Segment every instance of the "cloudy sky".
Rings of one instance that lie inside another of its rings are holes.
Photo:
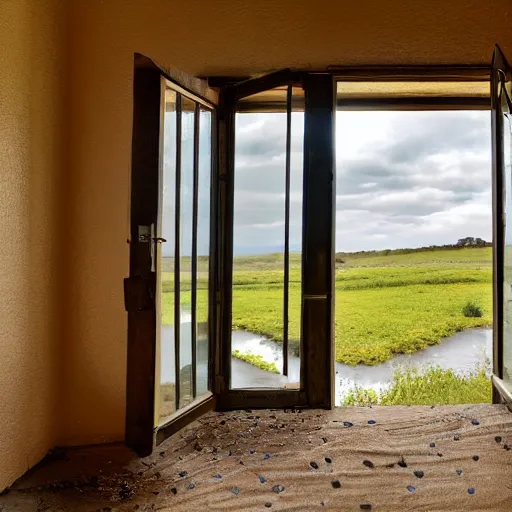
[[[353,251],[455,243],[459,238],[470,236],[491,240],[491,183],[490,112],[338,112],[336,121],[337,180],[336,199],[336,251]],[[284,215],[285,114],[239,114],[237,121],[235,204],[235,254],[248,254],[282,250],[284,242]],[[299,250],[301,245],[301,189],[303,114],[295,113],[292,123],[291,250]]]
[[[349,251],[389,249],[455,243],[459,238],[470,236],[491,240],[491,181],[490,112],[445,111],[441,112],[338,112],[336,120],[337,183],[336,196],[336,251]],[[285,164],[286,114],[238,114],[236,129],[234,254],[255,254],[282,251],[284,246]],[[293,113],[292,124],[290,250],[299,251],[301,247],[303,113]],[[169,241],[164,247],[164,255],[173,254],[174,214],[175,113],[167,113],[165,121],[165,162],[163,204],[163,236]],[[192,114],[183,114],[182,177],[182,255],[189,255],[191,250],[193,127]],[[200,148],[199,254],[208,254],[210,118],[207,112],[201,115]]]

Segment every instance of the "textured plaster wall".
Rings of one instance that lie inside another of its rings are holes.
[[[131,139],[133,52],[140,52],[162,63],[197,75],[254,73],[285,67],[321,67],[333,64],[476,64],[489,62],[496,41],[512,56],[512,6],[509,0],[432,0],[428,2],[365,0],[351,3],[328,0],[258,0],[247,0],[206,2],[199,0],[76,0],[71,15],[69,48],[71,53],[70,112],[70,181],[68,218],[72,228],[69,232],[70,276],[68,291],[67,373],[65,391],[62,443],[75,444],[122,439],[124,426],[126,335],[126,316],[123,309],[122,282],[128,271],[129,180]]]
[[[0,6],[0,298],[0,491],[41,459],[57,440],[58,418],[57,404],[59,365],[58,334],[55,320],[59,278],[54,272],[57,259],[58,234],[56,229],[59,204],[59,184],[61,168],[61,82],[62,74],[63,6],[60,0],[37,2],[29,0],[2,0]]]

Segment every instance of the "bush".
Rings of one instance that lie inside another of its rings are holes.
[[[480,305],[473,301],[468,301],[463,307],[462,312],[464,316],[464,317],[471,318],[481,318],[483,315],[483,311]]]

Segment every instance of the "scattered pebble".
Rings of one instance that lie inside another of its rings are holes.
[[[270,457],[270,453],[266,453],[264,456],[264,460],[268,460]]]
[[[475,462],[479,460],[479,456],[475,455],[471,458],[475,461]]]
[[[329,457],[325,457],[325,461],[327,464],[331,464],[332,463],[332,459]]]
[[[363,465],[369,468],[373,468],[375,467],[374,463],[369,460],[364,460],[363,463]]]
[[[281,485],[275,485],[272,489],[272,491],[279,494],[285,490],[285,487]]]
[[[416,470],[418,471],[414,471],[413,474],[418,478],[423,478],[424,476],[424,472],[420,470]]]
[[[260,483],[262,483],[262,484],[266,482],[266,480],[263,476],[259,475],[258,476]]]
[[[399,466],[403,468],[407,468],[407,464],[404,459],[403,456],[400,461],[398,463]]]
[[[344,421],[343,423],[344,427],[353,427],[353,423],[348,421]]]
[[[497,436],[496,435],[495,440],[497,443],[501,443],[502,442],[502,438],[501,436]]]
[[[456,441],[459,441],[460,439],[460,435],[458,434],[457,433],[454,437],[455,442]]]
[[[311,461],[309,464],[311,468],[312,468],[316,470],[320,467],[318,465],[315,461]]]
[[[166,456],[165,455],[165,451],[162,451],[159,453],[160,457]]]
[[[170,490],[173,495],[176,495],[177,493],[177,489],[176,487],[172,487]]]
[[[222,479],[222,475],[219,473],[217,474],[212,478],[219,480]]]
[[[255,450],[254,449],[250,449],[249,452],[251,455],[255,453]]]
[[[272,507],[272,503],[268,502],[266,502],[265,505],[266,508],[270,508]]]
[[[464,472],[462,469],[457,469],[456,471],[457,475],[461,476]]]
[[[196,487],[194,483],[191,483],[186,487],[190,490],[194,489]]]
[[[181,471],[177,474],[182,478],[186,477],[188,473],[186,472],[188,471]]]
[[[331,482],[332,487],[336,489],[337,489],[341,488],[341,484],[339,480],[335,480]]]
[[[471,487],[472,488],[468,488],[468,493],[471,495],[475,494],[475,489]]]
[[[435,448],[436,446],[435,442],[431,442],[429,446],[432,448]]]
[[[228,456],[232,456],[232,452],[230,449],[228,452]]]
[[[368,420],[368,424],[372,425],[376,424],[376,421],[374,420]]]
[[[475,419],[473,419],[471,423],[476,426],[480,424],[479,420]]]
[[[325,444],[326,443],[328,442],[328,439],[325,437],[323,437],[322,440]]]
[[[407,488],[407,489],[410,493],[414,493],[416,489],[416,487],[412,485],[408,485]]]
[[[372,505],[370,504],[360,504],[360,509],[363,510],[372,510]]]
[[[506,444],[505,443],[503,447],[506,451],[510,451],[511,449],[512,448],[508,445]]]
[[[439,457],[443,457],[443,454],[441,453],[437,453],[438,458]]]
[[[240,493],[240,489],[236,487],[232,489],[232,493],[236,495],[238,495]]]

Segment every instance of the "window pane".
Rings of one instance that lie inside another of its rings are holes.
[[[503,377],[506,382],[512,383],[512,220],[512,144],[510,115],[503,115],[503,122],[504,164],[504,196],[505,230],[504,237],[505,241],[504,258],[504,281],[503,300],[504,314],[503,337]],[[508,110],[508,106],[504,103],[503,108]]]
[[[287,118],[286,108],[287,86],[243,99],[238,106],[235,131],[235,165],[232,330],[231,388],[286,387],[299,381],[300,367],[298,348],[300,336],[300,259],[302,224],[302,153],[303,113],[293,114],[292,125],[290,219],[290,253],[289,326],[290,353],[289,360],[289,378],[283,375],[283,348],[284,276]],[[292,105],[303,104],[302,90],[294,87]]]
[[[208,301],[210,230],[210,204],[211,182],[211,149],[212,115],[211,111],[201,108],[200,113],[198,198],[197,243],[197,308],[196,312],[197,326],[197,338],[196,391],[198,396],[208,391]]]
[[[176,410],[175,397],[175,387],[176,377],[175,373],[174,300],[175,215],[176,159],[176,92],[166,88],[165,98],[163,169],[161,224],[162,237],[168,241],[161,246],[161,261],[160,286],[161,291],[160,342],[160,401],[159,416],[160,420],[170,415]]]
[[[290,190],[290,230],[289,249],[290,253],[289,260],[289,302],[288,306],[289,342],[289,374],[288,379],[291,387],[298,387],[300,382],[300,358],[301,312],[302,303],[301,296],[302,284],[301,280],[302,274],[302,232],[303,224],[302,220],[303,194],[303,158],[304,112],[292,112],[291,143]]]
[[[181,155],[180,209],[180,340],[180,393],[179,408],[183,407],[192,401],[192,333],[191,310],[191,280],[192,276],[191,267],[193,224],[193,189],[194,131],[195,103],[182,96],[182,122]]]

